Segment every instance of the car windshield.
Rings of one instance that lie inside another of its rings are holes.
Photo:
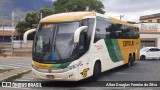
[[[34,42],[33,59],[40,60],[63,60],[72,57],[73,54],[72,53],[75,47],[74,42],[74,35],[75,31],[79,26],[79,22],[69,22],[67,23],[46,23],[40,24],[40,25],[36,33],[36,34]]]
[[[139,50],[141,51],[146,51],[150,48],[143,48],[141,49]]]

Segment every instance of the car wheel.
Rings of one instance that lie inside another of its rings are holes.
[[[140,58],[140,60],[145,60],[145,56],[143,54]]]

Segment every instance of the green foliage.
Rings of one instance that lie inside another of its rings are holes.
[[[25,32],[28,26],[27,22],[25,21],[21,21],[17,24],[16,29],[18,32],[20,34]]]
[[[103,11],[104,7],[104,6],[100,0],[57,0],[53,3],[55,7],[54,9],[49,7],[46,7],[39,10],[41,11],[37,12],[34,12],[34,11],[27,13],[26,18],[25,16],[25,21],[22,21],[17,24],[16,28],[21,35],[23,35],[24,32],[27,32],[25,31],[33,28],[36,28],[40,20],[40,15],[41,15],[40,13],[42,12],[42,16],[45,17],[49,15],[51,15],[55,13],[70,12],[82,11],[86,11],[86,10],[88,6],[88,10],[90,11],[94,11],[104,14],[102,13],[106,13]],[[31,35],[32,39],[34,35]]]
[[[54,14],[54,9],[53,8],[45,7],[46,8],[42,8],[39,12],[31,11],[33,12],[28,12],[25,17],[25,20],[23,21],[21,21],[17,24],[16,29],[20,35],[20,37],[22,39],[21,37],[23,37],[23,35],[26,31],[30,29],[35,28],[37,27],[40,20],[40,13],[42,12],[43,13],[43,17],[53,14]],[[36,33],[33,33],[29,35],[28,38],[30,40],[32,40],[34,38],[34,34]]]
[[[97,0],[58,0],[54,2],[55,10],[56,13],[67,12],[83,11],[86,11],[87,6],[89,9],[89,11],[94,11],[104,14],[105,13],[104,10],[103,12],[104,6],[101,1]]]
[[[49,15],[51,15],[55,13],[54,9],[49,7],[45,7],[45,8],[40,9],[40,13],[42,13],[43,18]]]
[[[14,75],[10,77],[3,80],[4,81],[13,81],[17,79],[22,78],[22,76],[31,72],[31,70],[26,71],[21,73],[16,74],[18,75]]]
[[[28,27],[29,28],[36,28],[32,26],[34,25],[32,24],[38,24],[40,19],[40,17],[39,13],[35,12],[31,12],[27,13],[27,14],[25,18],[26,23],[27,21]]]

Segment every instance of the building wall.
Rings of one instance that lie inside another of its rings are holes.
[[[160,49],[160,13],[157,13],[155,14],[143,16],[140,17],[140,22],[139,24],[135,24],[139,26],[140,30],[141,45],[141,49],[143,46],[152,46],[159,47]]]
[[[158,46],[160,49],[160,38],[158,38]]]
[[[150,46],[159,47],[160,49],[160,23],[140,23],[135,25],[139,26],[140,30],[141,45],[141,48]]]
[[[141,22],[145,22],[146,23],[150,20],[152,20],[153,23],[156,23],[158,18],[159,19],[160,19],[160,17],[157,17],[157,18],[145,19],[139,21]]]
[[[160,48],[160,34],[141,34],[140,37],[141,38],[141,48],[143,47],[142,42],[151,42],[151,43],[154,43],[154,45],[153,45],[154,47],[159,47]],[[152,45],[151,46],[152,46]]]

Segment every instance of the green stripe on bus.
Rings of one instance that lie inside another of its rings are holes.
[[[115,62],[122,61],[123,59],[122,54],[121,54],[119,45],[117,39],[105,39],[105,41],[109,54],[112,61]]]
[[[62,68],[63,69],[69,66],[71,62],[67,62],[67,63],[62,64],[57,68]]]
[[[66,62],[68,63],[58,64],[54,64],[50,67],[53,68],[62,68],[63,69],[70,65],[71,62]]]
[[[52,64],[51,68],[57,68],[62,64]]]

